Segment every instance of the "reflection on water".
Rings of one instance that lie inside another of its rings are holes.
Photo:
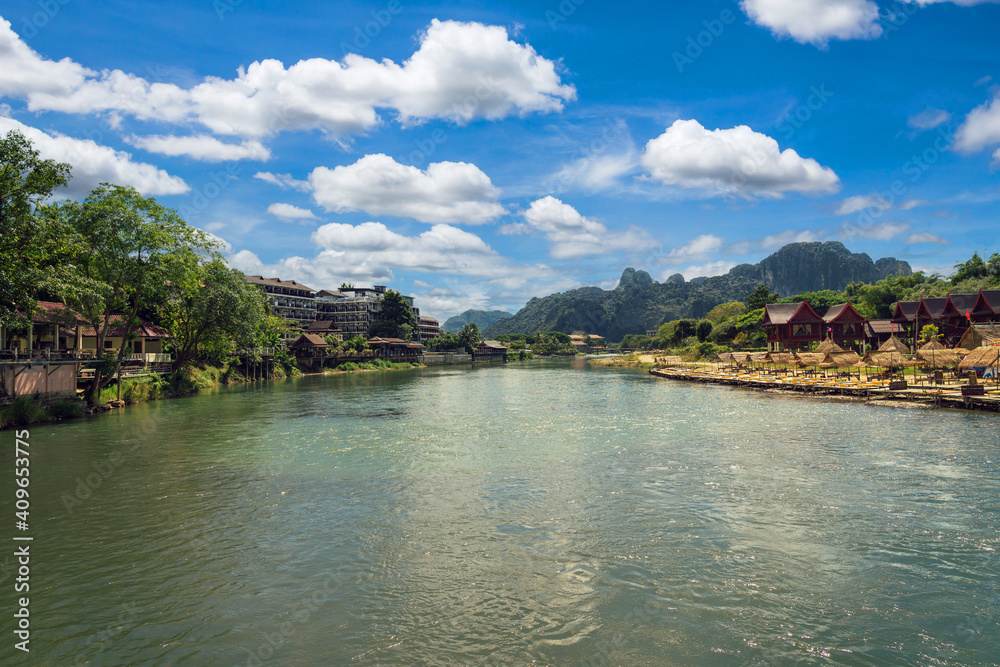
[[[82,422],[32,429],[33,556],[32,567],[33,660],[40,664],[144,665],[513,664],[767,664],[814,661],[853,664],[992,664],[1000,661],[998,532],[1000,432],[995,416],[938,411],[884,409],[657,381],[641,373],[548,362],[475,369],[452,368],[306,378],[142,406]],[[5,642],[0,660],[17,657]]]

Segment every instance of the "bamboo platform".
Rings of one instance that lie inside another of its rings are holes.
[[[812,396],[833,396],[873,402],[880,401],[900,401],[934,407],[1000,412],[1000,391],[992,385],[986,386],[986,396],[962,396],[960,384],[941,387],[915,387],[904,389],[890,389],[888,382],[876,379],[868,381],[815,377],[774,376],[751,372],[744,373],[682,368],[654,368],[649,371],[654,376],[677,381],[714,384],[744,388],[754,390],[795,392]]]

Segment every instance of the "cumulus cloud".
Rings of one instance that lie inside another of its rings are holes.
[[[842,231],[841,237],[850,239],[853,238],[887,241],[906,232],[909,228],[908,223],[900,223],[888,221],[874,224],[855,227],[845,227]]]
[[[949,241],[941,237],[931,233],[912,233],[904,241],[904,243],[911,244],[938,244],[940,245],[949,244]]]
[[[768,251],[778,249],[790,243],[807,242],[811,242],[821,240],[824,235],[820,232],[805,230],[785,230],[774,234],[766,236],[761,242],[761,248]]]
[[[522,212],[528,228],[509,225],[504,233],[515,233],[533,230],[543,233],[551,244],[550,255],[556,259],[571,259],[600,254],[617,250],[647,247],[650,241],[647,234],[635,227],[622,231],[611,231],[601,223],[581,215],[575,208],[550,195],[531,203],[528,209]]]
[[[730,270],[736,266],[736,263],[728,261],[717,261],[699,265],[690,266],[680,271],[687,281],[699,277],[709,277],[723,275],[727,274]],[[661,280],[668,278],[673,272],[665,272]]]
[[[884,199],[876,195],[861,195],[849,197],[843,201],[836,211],[836,215],[840,216],[850,214],[862,210],[871,209],[874,214],[879,214],[891,208],[891,203]]]
[[[672,259],[686,259],[699,257],[703,257],[709,253],[722,247],[725,239],[712,235],[708,234],[699,236],[686,245],[673,249],[667,256]]]
[[[246,272],[293,278],[318,289],[337,284],[345,280],[374,283],[394,280],[394,270],[411,270],[435,274],[456,275],[485,278],[502,283],[524,284],[528,280],[551,276],[552,270],[544,266],[514,266],[476,235],[452,226],[440,224],[416,236],[407,236],[391,230],[381,222],[368,222],[357,225],[331,223],[322,226],[312,233],[311,240],[320,250],[314,258],[289,257],[267,265],[254,253],[244,250],[229,256],[230,265]]]
[[[238,144],[226,143],[209,135],[201,135],[188,136],[156,135],[143,137],[132,135],[124,140],[132,146],[154,153],[172,156],[185,156],[197,160],[212,162],[248,160],[267,161],[271,156],[270,151],[259,140],[248,140]]]
[[[822,166],[814,159],[801,157],[792,149],[781,150],[773,138],[744,126],[709,131],[695,120],[676,120],[663,134],[647,143],[641,162],[653,178],[665,184],[707,190],[724,194],[737,193],[746,196],[782,197],[784,192],[829,193],[839,190],[839,178],[831,169]]]
[[[96,72],[85,68],[67,58],[57,61],[46,60],[24,43],[12,28],[10,22],[0,17],[0,62],[5,63],[0,69],[0,95],[21,96],[32,94],[58,95],[67,94],[80,87],[88,77],[96,76]]]
[[[146,195],[168,195],[188,192],[190,188],[181,178],[173,176],[151,164],[133,161],[130,154],[101,145],[91,140],[82,140],[55,133],[50,134],[7,117],[0,117],[0,136],[14,130],[21,132],[33,145],[43,158],[68,163],[73,168],[67,191],[73,196],[85,195],[103,181],[132,187]]]
[[[810,43],[824,48],[830,39],[874,39],[882,34],[878,6],[870,0],[743,0],[740,4],[745,13],[756,23],[771,30],[774,35],[780,37],[790,37],[800,43]]]
[[[968,153],[977,152],[991,145],[1000,143],[1000,92],[997,92],[993,99],[976,108],[968,115],[963,123],[956,132],[954,145],[957,150]]]
[[[563,84],[555,62],[542,57],[530,46],[513,42],[504,27],[434,19],[420,37],[420,47],[402,64],[350,54],[341,61],[313,57],[287,67],[279,60],[265,59],[240,68],[235,78],[208,77],[188,90],[173,84],[154,82],[120,70],[94,72],[68,60],[56,62],[41,58],[17,37],[6,22],[0,28],[0,53],[6,64],[0,76],[0,93],[27,97],[30,110],[75,113],[109,112],[174,123],[196,121],[217,134],[259,137],[290,130],[319,129],[338,135],[360,133],[381,123],[378,109],[389,109],[404,125],[438,117],[463,124],[478,119],[499,119],[514,114],[558,112],[577,94],[572,86]]]
[[[943,110],[930,108],[920,113],[910,117],[908,120],[908,125],[913,128],[921,131],[936,128],[950,121],[952,115],[948,112]]]
[[[400,164],[385,154],[367,155],[352,165],[332,168],[318,167],[309,176],[315,201],[327,210],[336,212],[361,211],[374,215],[388,215],[414,218],[423,222],[483,224],[501,216],[506,210],[496,201],[501,192],[480,169],[473,164],[451,162],[431,163],[426,170]]]
[[[259,172],[254,174],[254,178],[280,187],[284,190],[293,189],[302,192],[308,192],[312,189],[309,181],[296,180],[289,174],[274,174],[270,172]]]
[[[266,210],[273,215],[285,221],[315,220],[317,217],[312,211],[289,204],[285,203],[273,203]]]

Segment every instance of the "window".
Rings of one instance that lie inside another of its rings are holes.
[[[794,324],[792,334],[795,337],[800,337],[809,336],[811,333],[811,329],[810,325],[804,324]]]

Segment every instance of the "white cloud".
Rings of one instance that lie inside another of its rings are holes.
[[[699,236],[686,245],[673,249],[667,256],[672,259],[686,259],[690,258],[703,257],[709,253],[722,247],[724,239],[710,234]]]
[[[918,130],[927,130],[935,128],[946,123],[951,120],[951,114],[943,110],[930,108],[909,118],[908,121],[909,126]]]
[[[357,225],[334,223],[323,225],[312,234],[311,240],[319,249],[318,255],[310,259],[297,256],[284,258],[272,264],[264,264],[256,254],[246,250],[235,253],[228,258],[231,265],[246,272],[292,278],[317,289],[338,284],[343,281],[367,283],[391,282],[394,278],[394,270],[408,270],[437,274],[485,278],[503,285],[523,285],[531,280],[552,275],[552,270],[542,265],[513,265],[477,236],[459,228],[446,225],[437,225],[416,236],[406,236],[393,231],[380,222],[368,222]]]
[[[532,47],[511,41],[503,27],[434,19],[421,36],[419,49],[401,65],[389,60],[378,61],[351,53],[340,61],[315,58],[300,61],[286,68],[282,62],[268,58],[240,68],[235,79],[209,77],[188,90],[173,84],[152,82],[119,70],[96,73],[65,59],[57,63],[34,54],[5,24],[0,31],[0,53],[6,64],[0,77],[0,92],[27,97],[29,109],[77,113],[126,113],[141,119],[175,123],[197,121],[217,134],[259,137],[290,130],[319,129],[338,135],[360,133],[381,123],[378,109],[391,109],[405,125],[436,117],[464,124],[477,119],[498,119],[514,114],[561,111],[565,102],[576,98],[575,88],[562,84],[556,63],[538,55]]]
[[[811,242],[821,240],[823,236],[822,233],[806,230],[785,230],[765,237],[761,242],[761,248],[767,251],[778,249],[790,243],[807,242]]]
[[[312,211],[289,204],[285,203],[273,203],[266,210],[273,215],[283,220],[288,221],[313,220],[318,218]]]
[[[225,143],[209,135],[202,134],[193,136],[160,135],[141,137],[133,135],[126,138],[126,142],[135,147],[151,152],[171,156],[186,156],[196,160],[211,162],[247,160],[267,161],[271,156],[270,152],[259,140],[247,140],[239,144]]]
[[[906,232],[909,228],[908,223],[899,223],[886,221],[874,224],[854,227],[846,225],[842,232],[841,237],[849,239],[854,238],[887,241]]]
[[[887,200],[876,195],[861,195],[849,197],[844,200],[838,208],[835,214],[839,216],[846,215],[859,211],[867,209],[872,209],[872,214],[874,215],[883,213],[891,208],[891,203]]]
[[[530,229],[544,233],[550,244],[550,255],[556,259],[572,259],[626,249],[636,250],[648,247],[651,240],[644,232],[634,227],[621,231],[610,231],[603,224],[582,215],[571,206],[552,196],[547,196],[533,202],[522,214]],[[508,225],[504,233],[515,233],[525,231],[523,227],[513,230],[514,225]]]
[[[942,245],[949,244],[949,241],[932,233],[915,233],[908,236],[904,241],[904,243],[911,244],[926,244],[930,243]]]
[[[506,211],[496,200],[500,194],[487,175],[473,164],[451,162],[431,163],[426,170],[400,164],[385,154],[366,155],[353,165],[330,168],[318,167],[310,174],[309,181],[313,188],[315,201],[329,212],[363,211],[370,214],[409,217],[425,222],[482,224],[501,216]]]
[[[878,21],[879,15],[878,6],[869,0],[743,0],[740,4],[745,13],[756,23],[771,30],[774,35],[781,37],[790,37],[800,43],[810,43],[824,48],[830,39],[874,39],[881,35],[882,29]]]
[[[14,31],[8,21],[0,17],[0,62],[4,63],[0,70],[0,95],[20,96],[40,93],[52,95],[67,94],[82,85],[87,78],[96,75],[95,71],[89,70],[67,58],[57,61],[46,60],[24,43]]]
[[[839,178],[833,171],[810,158],[801,158],[792,148],[781,151],[776,141],[767,135],[755,132],[746,126],[710,131],[694,120],[677,120],[663,134],[647,143],[641,162],[654,179],[668,185],[702,189],[724,194],[738,193],[747,196],[781,197],[786,192],[819,193],[836,192],[839,188]]]
[[[979,151],[990,145],[1000,143],[1000,91],[991,100],[970,112],[963,123],[956,132],[954,145],[957,150],[968,153]]]
[[[312,189],[309,181],[296,180],[289,174],[274,174],[270,172],[259,172],[254,174],[254,178],[280,187],[284,190],[293,189],[302,192],[308,192]]]
[[[14,130],[21,132],[33,145],[43,158],[68,163],[72,168],[72,175],[67,190],[72,196],[85,195],[103,181],[134,188],[145,195],[158,195],[179,194],[187,192],[191,189],[181,178],[173,176],[151,164],[133,161],[130,154],[101,145],[91,140],[81,140],[59,134],[49,134],[33,127],[27,126],[12,118],[0,117],[0,136]]]
[[[542,184],[543,190],[558,193],[576,187],[590,191],[597,191],[609,189],[618,185],[621,177],[635,170],[639,165],[638,157],[634,149],[619,153],[585,157],[564,166],[557,172],[544,180]]]
[[[723,275],[727,274],[730,270],[736,266],[736,263],[728,261],[717,261],[699,265],[693,265],[681,270],[682,275],[684,275],[686,280],[690,280],[699,277],[709,277]],[[670,276],[665,274],[663,280]]]
[[[912,199],[903,202],[899,207],[899,211],[906,211],[911,210],[918,207],[923,206],[929,205],[929,201],[917,199]]]

